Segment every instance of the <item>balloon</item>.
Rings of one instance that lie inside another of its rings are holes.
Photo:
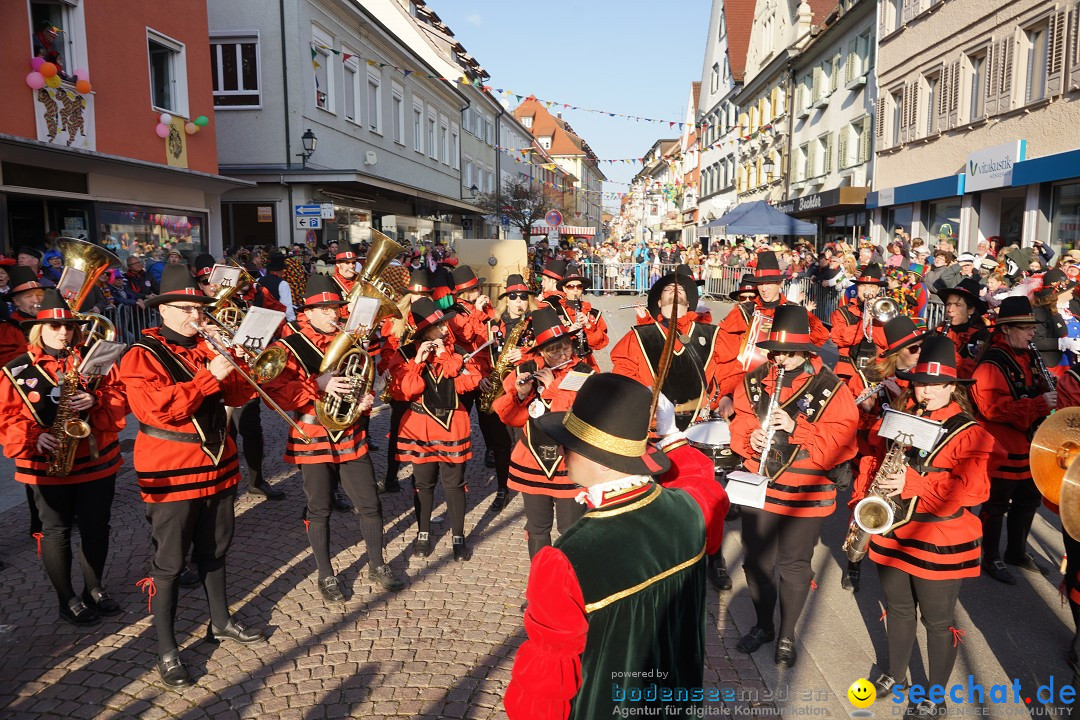
[[[31,59],[30,64],[31,68],[36,72],[40,70],[41,65],[45,63],[45,59],[41,57],[36,56]]]
[[[159,117],[159,123],[166,125],[171,125],[173,119],[171,115],[167,113],[162,113]]]
[[[52,88],[56,88],[61,87],[62,81],[58,74],[51,77],[47,77],[45,80],[45,84]]]
[[[38,72],[31,72],[26,77],[26,83],[31,89],[36,90],[41,88],[45,85],[46,79]]]
[[[210,123],[208,117],[204,115],[200,115],[193,121],[196,126],[202,127],[206,126]]]
[[[50,78],[56,76],[58,73],[58,68],[56,64],[49,62],[44,62],[39,66],[38,71],[46,78]]]
[[[73,74],[77,79],[89,80],[89,72],[83,68],[79,68],[74,71]]]
[[[169,137],[170,131],[170,126],[163,123],[159,123],[156,127],[155,131],[158,136],[163,139]]]
[[[85,95],[90,93],[92,89],[92,86],[89,80],[83,79],[79,79],[75,84],[75,88],[78,93]]]
[[[192,122],[185,123],[185,132],[189,135],[193,135],[197,133],[200,128]]]

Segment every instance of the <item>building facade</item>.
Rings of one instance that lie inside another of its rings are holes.
[[[1076,247],[1080,234],[1080,143],[1069,129],[1080,119],[1080,6],[1076,2],[1056,3],[1034,0],[1016,0],[991,4],[962,0],[942,4],[921,0],[879,0],[878,108],[875,125],[876,163],[874,190],[866,204],[873,209],[875,239],[885,241],[900,227],[918,238],[954,240],[959,250],[974,249],[980,240],[990,239],[1002,246],[1045,241],[1060,251]]]
[[[21,245],[40,244],[51,234],[89,238],[123,255],[173,244],[184,250],[220,250],[222,234],[219,207],[221,193],[245,184],[219,176],[206,3],[149,0],[136,6],[117,0],[52,2],[22,0],[6,3],[0,31],[0,82],[8,91],[0,109],[0,244],[7,252]]]

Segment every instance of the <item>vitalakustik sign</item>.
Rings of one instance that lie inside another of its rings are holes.
[[[969,154],[965,168],[965,192],[974,192],[1011,186],[1013,165],[1026,159],[1026,140],[1018,140],[1013,142],[982,150]]]

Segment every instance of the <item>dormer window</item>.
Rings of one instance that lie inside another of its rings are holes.
[[[525,128],[531,128],[533,123],[533,116],[527,116],[522,118],[522,123]]]

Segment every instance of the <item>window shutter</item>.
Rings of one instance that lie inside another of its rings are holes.
[[[1068,90],[1080,89],[1080,3],[1072,8],[1069,18],[1069,29],[1067,43],[1072,51],[1068,53],[1069,71],[1069,81],[1067,86]]]
[[[961,60],[955,60],[951,67],[949,95],[948,98],[948,128],[957,127],[961,92],[961,87],[963,83],[961,75]]]
[[[861,135],[861,140],[859,149],[858,164],[869,162],[871,154],[872,117],[868,115],[863,118],[863,129]]]
[[[1008,36],[1002,41],[999,55],[1000,59],[1001,78],[999,86],[998,113],[1008,112],[1012,107],[1014,63],[1015,36]]]
[[[849,166],[847,153],[848,147],[848,137],[850,129],[847,125],[839,132],[838,147],[838,169],[841,170]]]
[[[889,14],[884,7],[879,12],[879,20],[878,37],[884,37],[887,33],[888,29],[887,20]]]
[[[937,113],[937,128],[940,133],[947,129],[948,113],[949,104],[951,97],[951,89],[953,81],[951,71],[951,65],[945,64],[940,72],[936,100],[936,107],[930,111]]]
[[[987,46],[984,72],[985,76],[984,117],[988,118],[997,114],[999,86],[999,44],[992,40]]]
[[[1047,87],[1047,97],[1055,97],[1063,92],[1064,68],[1066,60],[1066,49],[1068,14],[1066,10],[1062,10],[1051,16],[1049,25],[1048,48]]]
[[[823,74],[820,67],[815,67],[813,71],[812,89],[811,104],[815,104],[819,100],[823,81]]]
[[[858,75],[856,73],[859,64],[858,51],[858,37],[849,41],[845,63],[845,85],[853,82]]]
[[[831,133],[827,136],[826,141],[822,174],[823,175],[827,175],[831,172],[832,166],[833,140],[835,134]]]
[[[830,92],[836,91],[838,87],[841,63],[842,63],[843,57],[838,49],[833,59],[831,76],[830,81]]]
[[[877,111],[875,119],[875,138],[878,147],[882,147],[882,145],[885,134],[886,102],[886,97],[880,97],[877,102]]]
[[[903,24],[906,24],[915,16],[918,5],[918,0],[896,0],[899,2],[903,2],[902,17]]]

